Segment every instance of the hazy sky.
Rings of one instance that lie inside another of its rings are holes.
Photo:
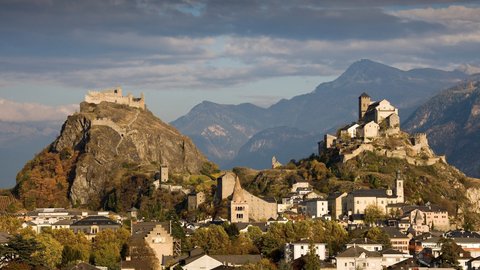
[[[149,108],[163,120],[170,121],[188,112],[191,107],[204,100],[226,103],[251,102],[265,106],[284,98],[308,92],[321,82],[333,79],[351,63],[362,58],[367,58],[404,69],[416,67],[433,67],[443,69],[454,69],[463,64],[480,66],[480,5],[473,1],[415,1],[403,0],[377,1],[369,0],[287,1],[220,0],[216,1],[84,0],[0,0],[0,120],[14,121],[39,121],[47,119],[57,120],[76,107],[88,89],[99,89],[114,86],[123,86],[124,92],[145,93]]]

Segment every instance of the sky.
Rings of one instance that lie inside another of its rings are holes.
[[[76,109],[88,90],[121,86],[124,91],[139,96],[140,92],[145,92],[148,108],[165,121],[171,121],[185,114],[195,105],[204,100],[232,104],[250,102],[262,106],[268,106],[282,99],[312,91],[319,83],[332,80],[355,61],[365,58],[404,69],[428,67],[450,70],[467,65],[480,66],[480,5],[478,1],[388,0],[262,1],[250,0],[234,1],[216,0],[212,1],[90,0],[1,0],[0,6],[0,120],[15,122],[43,121],[47,120],[60,121]]]

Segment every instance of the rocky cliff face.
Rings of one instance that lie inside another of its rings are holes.
[[[470,78],[470,80],[447,90],[434,97],[419,108],[405,124],[404,127],[411,132],[425,132],[429,138],[430,144],[436,152],[447,156],[447,160],[470,176],[480,177],[480,144],[478,138],[480,138],[480,76],[477,75]]]
[[[59,154],[58,163],[64,164],[63,160],[75,159],[67,169],[64,165],[63,169],[71,170],[67,175],[69,188],[68,192],[71,202],[75,204],[86,204],[92,201],[100,201],[110,188],[126,174],[132,170],[146,174],[155,172],[161,164],[167,164],[171,175],[182,175],[198,173],[207,160],[191,141],[188,137],[181,134],[174,128],[163,122],[148,111],[117,104],[103,102],[99,105],[82,103],[80,112],[70,116],[64,124],[61,133],[48,149],[39,155]],[[25,166],[24,171],[20,172],[17,181],[20,191],[22,186],[28,186],[31,179],[25,170],[35,171],[35,166],[43,166],[35,162]],[[43,168],[39,171],[48,171],[48,168]],[[41,159],[38,155],[33,161]]]

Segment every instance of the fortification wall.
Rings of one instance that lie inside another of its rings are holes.
[[[118,89],[109,89],[102,91],[89,91],[85,97],[85,102],[96,104],[100,104],[102,102],[108,102],[125,105],[136,108],[145,109],[145,103],[143,93],[140,98],[135,98],[131,93],[126,96],[122,96],[122,91],[119,87]]]
[[[91,123],[92,126],[105,126],[109,127],[117,132],[120,136],[124,136],[126,133],[127,132],[126,129],[119,126],[116,123],[111,120],[107,118],[98,118],[91,121]]]
[[[358,148],[352,151],[351,153],[343,154],[343,161],[344,163],[351,159],[355,158],[357,156],[365,151],[374,151],[373,145],[369,144],[361,144]]]

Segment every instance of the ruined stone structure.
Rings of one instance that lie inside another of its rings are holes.
[[[145,103],[144,94],[142,93],[140,98],[136,98],[130,93],[126,96],[122,95],[122,88],[113,88],[111,89],[106,89],[102,91],[89,91],[85,97],[85,102],[90,103],[98,104],[102,102],[108,102],[126,105],[132,107],[139,108],[145,110]]]
[[[266,221],[271,218],[276,219],[277,217],[277,204],[275,200],[271,199],[267,199],[258,197],[251,194],[247,191],[242,188],[238,176],[236,178],[234,186],[232,199],[230,203],[230,222],[235,223],[241,222],[260,221]]]

